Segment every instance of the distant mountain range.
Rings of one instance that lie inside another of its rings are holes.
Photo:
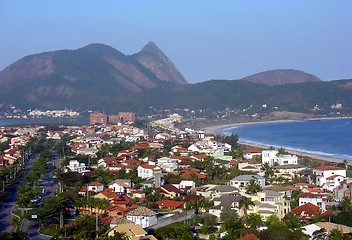
[[[111,47],[103,44],[93,44],[74,50],[63,50],[36,54],[24,57],[9,66],[0,72],[0,100],[1,106],[12,104],[23,109],[35,108],[44,109],[51,109],[68,108],[80,111],[85,110],[93,110],[110,112],[125,111],[145,112],[150,108],[162,109],[175,108],[205,109],[214,111],[226,108],[239,109],[250,107],[254,110],[263,111],[262,106],[267,105],[289,111],[305,112],[310,111],[317,105],[322,109],[329,109],[331,105],[341,103],[345,112],[352,106],[352,80],[328,81],[322,81],[317,77],[311,74],[291,69],[285,70],[272,70],[252,75],[239,80],[215,80],[194,84],[189,84],[171,61],[153,42],[149,42],[140,52],[132,55],[126,55]]]

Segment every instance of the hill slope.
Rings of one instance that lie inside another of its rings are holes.
[[[112,47],[102,44],[92,44],[76,50],[65,50],[43,53],[27,56],[12,64],[0,72],[0,91],[2,104],[13,103],[17,105],[26,105],[36,107],[45,107],[50,108],[56,106],[86,106],[95,101],[106,101],[110,98],[140,92],[157,87],[163,87],[187,84],[187,82],[172,63],[154,43],[148,43],[141,52],[131,56],[125,55]],[[10,97],[10,96],[17,96],[16,100]],[[142,57],[148,54],[148,58]],[[162,66],[158,68],[153,66]]]
[[[280,85],[292,83],[312,82],[316,82],[323,81],[314,75],[297,70],[289,69],[284,70],[280,69],[281,70],[273,70],[261,72],[253,75],[248,76],[242,79],[247,81],[264,84],[273,86],[274,85]]]

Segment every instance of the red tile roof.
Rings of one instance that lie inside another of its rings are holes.
[[[156,165],[143,164],[139,166],[146,169],[153,169],[157,167]]]
[[[243,151],[244,154],[251,153],[261,153],[261,151],[255,148],[252,148],[244,150]]]
[[[325,197],[328,195],[324,194],[318,194],[307,192],[306,193],[302,193],[297,196],[300,197],[304,197],[319,198]]]
[[[160,207],[173,208],[183,208],[184,204],[185,203],[181,201],[167,200],[160,200],[154,203]]]
[[[259,240],[259,239],[256,235],[252,233],[253,234],[249,234],[237,239],[238,240]]]
[[[319,166],[314,168],[314,170],[326,171],[335,170],[346,170],[343,168],[332,166],[321,165]]]
[[[331,176],[325,179],[329,180],[332,180],[338,177],[344,177],[340,175],[333,175]]]
[[[182,193],[182,191],[171,184],[164,184],[166,185],[162,185],[161,188],[163,190],[164,190],[169,193],[171,192],[178,193],[178,194]]]
[[[300,215],[304,212],[304,214],[311,215],[315,215],[320,214],[320,208],[317,206],[309,202],[301,206],[299,206],[292,210],[291,212],[295,214]]]
[[[207,175],[196,172],[188,172],[190,171],[186,172],[180,175],[183,179],[190,179],[194,173],[194,176],[195,174],[197,178],[201,179],[205,179],[207,177],[205,176]]]

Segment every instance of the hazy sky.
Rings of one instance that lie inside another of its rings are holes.
[[[199,0],[152,1],[114,0],[58,0],[54,1],[36,0],[0,0],[0,70],[26,55],[62,49],[76,49],[92,43],[103,43],[111,46],[126,54],[137,53],[147,42],[152,41],[162,49],[188,81],[192,83],[215,79],[237,79],[262,71],[276,69],[297,69],[314,74],[324,80],[352,78],[352,0],[334,0],[296,0],[286,1],[260,0],[256,1],[244,0],[213,1]]]

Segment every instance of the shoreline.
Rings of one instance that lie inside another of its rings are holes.
[[[352,119],[352,117],[326,117],[322,118],[316,118],[302,119],[290,120],[292,119],[274,120],[263,121],[243,122],[235,122],[232,124],[225,124],[208,126],[204,128],[204,131],[208,134],[221,134],[220,130],[225,129],[223,128],[237,127],[249,125],[260,124],[280,123],[293,122],[301,122],[318,121],[329,120],[348,119]]]
[[[224,134],[220,131],[227,128],[244,126],[248,125],[261,124],[279,123],[294,122],[317,121],[324,120],[347,119],[352,119],[351,117],[335,117],[333,118],[314,118],[303,120],[276,120],[268,121],[248,122],[228,124],[211,126],[206,127],[204,130],[207,134]],[[334,163],[341,163],[346,160],[348,163],[348,165],[352,165],[352,161],[347,159],[339,158],[331,156],[301,151],[293,149],[285,148],[288,153],[295,155],[299,157],[308,157],[317,160]],[[239,139],[238,142],[239,144],[251,147],[260,148],[264,149],[270,147],[271,145],[245,141]],[[275,146],[275,148],[280,148],[280,146]]]
[[[346,160],[344,159],[342,159],[334,157],[323,155],[317,154],[301,151],[285,148],[286,151],[290,154],[295,155],[300,158],[304,157],[308,157],[313,159],[326,162],[337,163],[342,163]],[[244,141],[239,141],[237,142],[241,145],[258,148],[265,149],[271,146],[267,145],[260,144]],[[352,162],[347,160],[346,159],[348,165],[352,165]]]

